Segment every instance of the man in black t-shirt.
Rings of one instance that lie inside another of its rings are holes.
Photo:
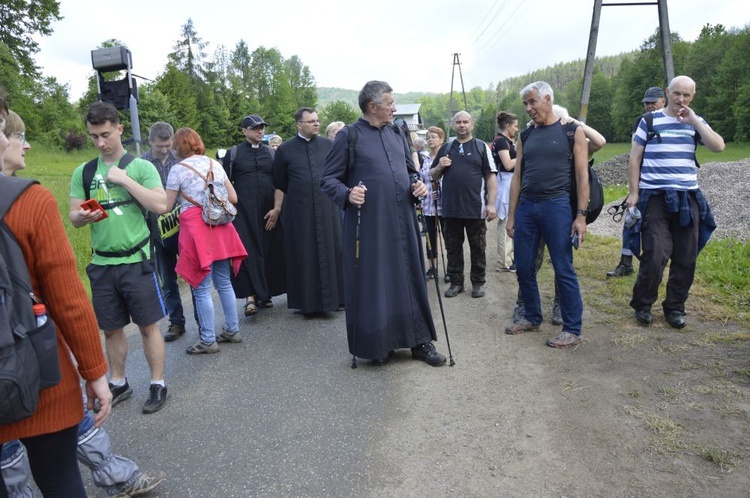
[[[452,283],[445,293],[445,297],[454,297],[464,289],[464,268],[463,253],[464,231],[469,242],[471,257],[471,267],[472,297],[476,298],[483,297],[486,272],[486,223],[495,219],[497,215],[494,203],[497,193],[496,167],[491,158],[491,152],[486,144],[472,136],[474,121],[468,112],[460,111],[453,117],[453,127],[458,137],[453,141],[442,146],[432,164],[431,175],[436,182],[442,178],[442,213],[445,224],[444,236],[448,260],[447,275]]]

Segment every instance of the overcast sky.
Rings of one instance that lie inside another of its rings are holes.
[[[221,44],[231,51],[242,38],[253,51],[257,46],[277,47],[285,58],[297,54],[310,69],[318,85],[359,90],[368,79],[387,80],[396,92],[421,91],[450,92],[453,54],[459,52],[465,88],[484,87],[502,80],[561,62],[585,58],[594,0],[509,0],[459,1],[437,0],[322,1],[282,0],[273,2],[214,0],[151,1],[142,0],[85,2],[65,0],[60,7],[63,20],[53,23],[54,34],[41,39],[41,50],[36,59],[44,74],[70,85],[72,99],[78,99],[85,90],[86,80],[92,71],[90,52],[110,37],[122,41],[132,52],[134,74],[154,79],[161,72],[186,20],[192,17],[197,34],[209,43],[209,55]],[[657,6],[603,7],[596,55],[612,55],[635,49],[658,28]],[[686,40],[694,40],[706,23],[742,28],[750,19],[750,3],[745,0],[669,0],[670,29]],[[455,88],[460,90],[460,80],[456,69]]]

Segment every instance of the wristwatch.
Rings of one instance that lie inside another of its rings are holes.
[[[589,210],[588,209],[584,210],[578,209],[576,213],[578,214],[576,215],[581,215],[585,217],[586,216],[589,214]]]

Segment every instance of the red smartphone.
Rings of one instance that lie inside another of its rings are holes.
[[[94,211],[99,210],[102,212],[102,216],[96,221],[100,221],[108,217],[108,215],[99,202],[95,199],[91,199],[84,201],[81,205],[82,208],[87,210]]]

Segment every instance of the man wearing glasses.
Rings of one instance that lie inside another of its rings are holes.
[[[336,311],[343,307],[344,297],[340,214],[336,206],[320,189],[320,179],[326,157],[332,146],[332,141],[319,135],[320,122],[314,108],[302,107],[294,114],[298,134],[280,145],[276,151],[274,162],[274,186],[285,194],[285,206],[282,213],[282,223],[285,229],[284,241],[287,282],[287,304],[289,309],[297,309],[307,315]]]
[[[443,178],[442,189],[442,212],[445,225],[444,237],[448,260],[447,274],[452,284],[445,292],[446,297],[452,298],[464,291],[464,266],[463,253],[464,231],[469,242],[471,257],[470,279],[472,284],[472,298],[479,298],[485,296],[486,256],[486,223],[498,217],[493,203],[497,193],[496,165],[491,159],[491,152],[487,144],[473,137],[474,120],[468,112],[460,111],[453,117],[453,128],[457,135],[455,140],[442,146],[433,161],[431,171],[433,180],[437,181]]]

